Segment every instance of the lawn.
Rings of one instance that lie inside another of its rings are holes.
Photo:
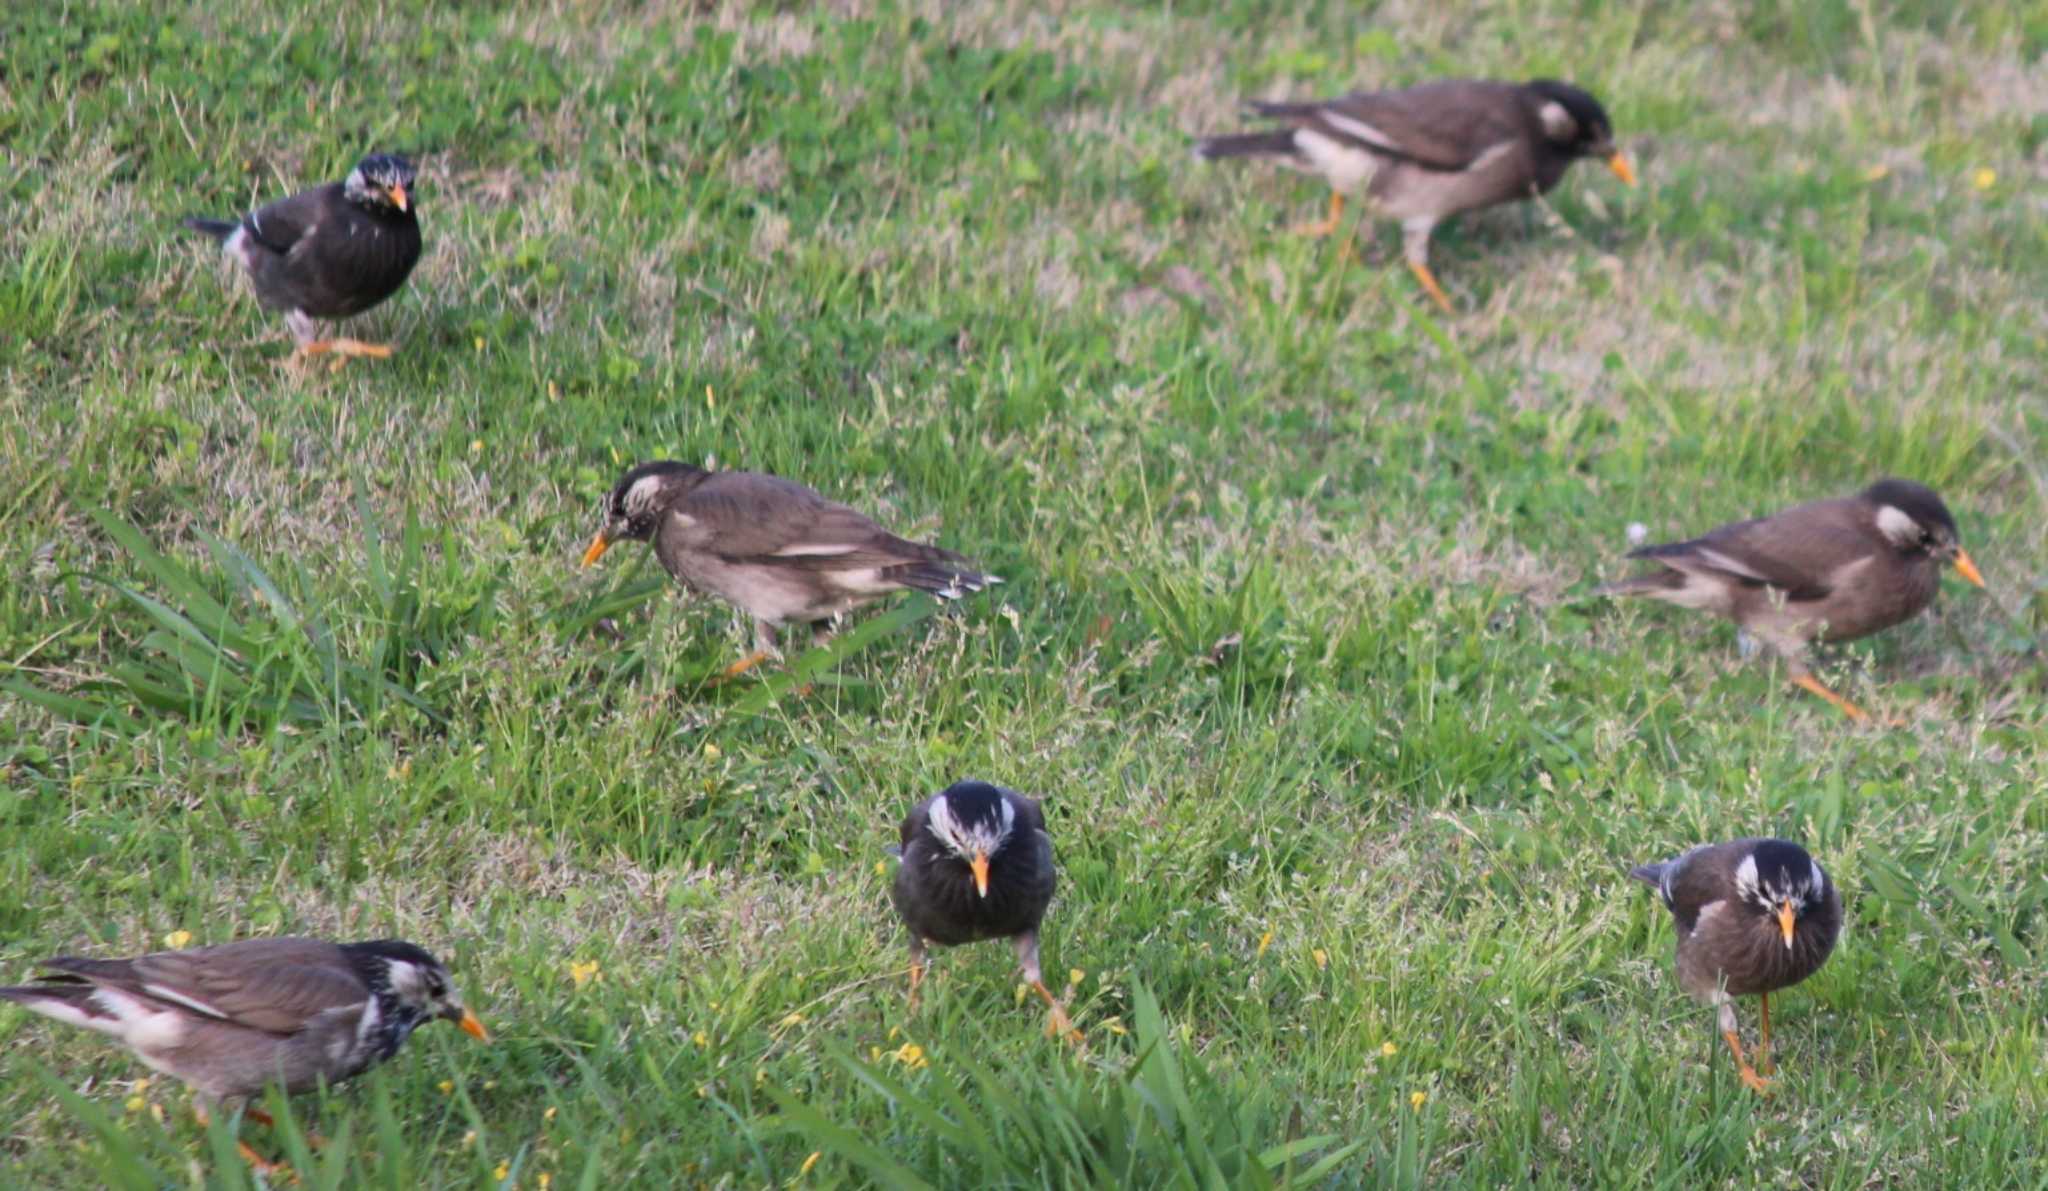
[[[2048,13],[2037,0],[1504,5],[872,3],[134,4],[81,0],[0,11],[0,981],[55,953],[121,954],[270,933],[407,937],[442,955],[494,1041],[428,1027],[392,1062],[243,1134],[323,1187],[1556,1185],[2039,1186],[2048,1163],[2048,685],[2038,650],[2048,538]],[[1400,266],[1396,232],[1369,226],[1354,260],[1283,229],[1323,212],[1318,184],[1254,165],[1194,161],[1192,136],[1237,128],[1240,97],[1321,94],[1447,75],[1571,77],[1604,99],[1643,185],[1581,166],[1544,202],[1467,218],[1438,234],[1433,262],[1459,311],[1441,318]],[[1856,728],[1704,617],[1587,599],[1643,524],[1655,541],[1888,475],[1917,477],[1947,497],[1990,593],[1950,580],[1933,614],[1825,656],[1824,677],[1893,724]],[[921,596],[862,613],[828,652],[716,686],[748,635],[728,608],[677,590],[643,546],[576,566],[612,481],[657,456],[779,473],[977,559],[1008,582],[943,611]],[[1774,1003],[1782,1078],[1767,1101],[1739,1086],[1708,1013],[1675,987],[1670,918],[1628,866],[1754,832],[1802,840],[1840,883],[1848,925],[1830,964]],[[284,368],[285,332],[180,216],[230,213],[343,173],[370,148],[413,154],[427,253],[408,288],[352,328],[400,351],[335,372]],[[884,855],[912,802],[966,775],[1041,797],[1062,866],[1044,954],[1088,1038],[1084,1053],[1047,1039],[1002,943],[944,953],[913,1017]],[[0,1182],[13,1187],[238,1185],[249,1177],[176,1086],[98,1037],[0,1006]]]

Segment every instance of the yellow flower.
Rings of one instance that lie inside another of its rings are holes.
[[[486,341],[482,336],[476,336],[473,341],[475,350],[480,352],[485,349]]]
[[[1085,971],[1077,967],[1070,969],[1069,976],[1069,986],[1077,987],[1082,983],[1085,978]]]
[[[700,1048],[707,1048],[710,1041],[706,1032],[702,1030],[698,1030],[692,1034],[692,1041]]]
[[[806,1175],[816,1166],[822,1155],[822,1151],[813,1151],[804,1160],[799,1169],[799,1177]]]
[[[715,394],[712,386],[707,384],[705,390],[707,408],[715,408]],[[804,1169],[809,1170],[808,1163]],[[812,1159],[815,1160],[815,1154]]]
[[[573,984],[578,988],[588,982],[600,979],[602,975],[599,963],[595,960],[586,962],[571,962],[569,969]]]
[[[495,1180],[502,1183],[508,1176],[510,1171],[509,1164],[502,1160],[494,1169],[493,1176]]]
[[[922,1047],[914,1043],[907,1042],[891,1054],[893,1059],[914,1070],[929,1066]]]
[[[881,1048],[878,1046],[871,1045],[870,1050],[870,1058],[871,1062],[879,1062],[882,1054]]]
[[[544,1110],[543,1117],[544,1121],[551,1121],[557,1116],[557,1106],[550,1105]]]
[[[484,447],[482,439],[473,439],[469,448],[472,453],[480,453]]]
[[[541,1172],[536,1175],[536,1184],[540,1191],[546,1191],[551,1185],[552,1180],[550,1172]]]
[[[1976,169],[1972,177],[1972,182],[1975,188],[1980,191],[1987,191],[1993,187],[1997,181],[1996,171],[1987,167]]]
[[[144,1096],[136,1095],[129,1098],[125,1103],[126,1111],[132,1113],[140,1113],[148,1107],[148,1102]]]
[[[1427,1093],[1418,1089],[1411,1094],[1410,1099],[1411,1109],[1418,1111],[1423,1107],[1428,1098]]]
[[[1255,958],[1262,958],[1272,944],[1275,936],[1273,931],[1267,930],[1262,935],[1258,943],[1256,954]]]
[[[1391,1057],[1398,1053],[1398,1047],[1392,1041],[1385,1041],[1380,1048],[1380,1054],[1385,1057]]]
[[[1319,971],[1325,969],[1328,963],[1328,955],[1327,951],[1321,948],[1317,948],[1312,951],[1312,957]]]
[[[887,873],[887,864],[883,861],[879,860],[875,862],[874,869],[877,876],[885,876]]]
[[[549,401],[558,401],[560,396],[559,389],[555,381],[550,380],[545,387]]]
[[[900,1032],[899,1027],[895,1026],[890,1026],[886,1036],[886,1040],[893,1041],[898,1037]]]
[[[708,760],[716,761],[722,757],[722,752],[715,744],[707,742],[704,746],[703,751],[704,757]]]
[[[451,1095],[456,1087],[453,1081],[444,1079],[437,1085],[440,1092],[445,1095]]]
[[[1113,1034],[1123,1037],[1127,1032],[1119,1017],[1110,1017],[1103,1022],[1103,1027]]]
[[[183,948],[189,945],[193,939],[192,933],[186,930],[180,929],[169,933],[164,937],[163,942],[166,947],[173,950]]]
[[[804,1016],[799,1012],[792,1011],[781,1020],[780,1027],[789,1028],[802,1024],[805,1020]]]

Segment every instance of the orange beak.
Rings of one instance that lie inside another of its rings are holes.
[[[478,1017],[470,1010],[465,1008],[462,1015],[457,1024],[463,1031],[479,1041],[488,1041],[488,1033]]]
[[[581,558],[581,566],[588,567],[596,563],[609,547],[610,541],[602,529],[595,536]]]
[[[409,197],[403,184],[395,183],[387,188],[386,192],[392,203],[402,212],[409,211]]]
[[[973,879],[979,895],[984,898],[988,895],[989,861],[985,852],[977,850],[970,862]]]
[[[1789,899],[1781,902],[1777,916],[1778,924],[1786,946],[1788,950],[1792,947],[1795,927],[1795,910],[1793,904]]]
[[[1631,163],[1625,154],[1617,150],[1607,160],[1607,164],[1611,171],[1626,184],[1632,187],[1637,184],[1637,179]]]
[[[1981,589],[1988,589],[1981,573],[1965,551],[1959,547],[1953,560],[1954,569],[1966,580]]]

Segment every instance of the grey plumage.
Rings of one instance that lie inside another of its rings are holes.
[[[1760,1053],[1769,1054],[1768,994],[1801,982],[1824,965],[1839,938],[1843,907],[1835,883],[1804,849],[1783,839],[1749,838],[1695,848],[1674,859],[1634,867],[1631,876],[1655,888],[1672,916],[1676,932],[1674,966],[1681,988],[1696,999],[1716,1007],[1719,1026],[1749,1085],[1762,1091],[1766,1084],[1743,1056],[1732,998],[1756,994],[1763,999]]]
[[[1921,614],[1936,598],[1941,568],[1952,565],[1966,580],[1982,587],[1982,579],[1960,542],[1954,519],[1936,494],[1911,480],[1885,479],[1850,497],[1802,504],[1768,516],[1723,525],[1695,539],[1638,547],[1627,556],[1654,564],[1653,569],[1595,588],[1595,595],[1644,596],[1730,619],[1785,661],[1793,681],[1862,719],[1863,712],[1813,680],[1806,658],[1815,640],[1850,641],[1887,629]]]
[[[32,984],[0,988],[0,996],[45,1016],[111,1036],[154,1069],[182,1080],[208,1101],[253,1096],[273,1082],[289,1092],[307,1091],[322,1081],[339,1082],[395,1055],[419,1024],[440,1017],[481,1038],[484,1032],[449,984],[447,971],[432,955],[409,943],[390,939],[340,945],[317,939],[284,937],[247,940],[210,947],[109,960],[62,956],[44,962],[44,974]]]
[[[1056,886],[1052,847],[1039,804],[1017,792],[983,782],[960,781],[912,808],[900,825],[899,863],[891,889],[891,900],[910,935],[912,1004],[916,1002],[930,945],[955,946],[992,939],[1011,939],[1026,981],[1048,1004],[1051,1030],[1080,1041],[1063,1007],[1043,982],[1039,956],[1039,931]]]
[[[829,501],[805,486],[775,476],[749,472],[711,472],[682,463],[659,461],[638,465],[624,475],[605,500],[605,520],[583,561],[593,563],[617,540],[651,540],[664,569],[685,586],[717,596],[755,618],[757,657],[777,651],[776,629],[786,623],[823,623],[896,591],[917,590],[951,601],[1000,581],[953,552],[898,537],[850,507]]]

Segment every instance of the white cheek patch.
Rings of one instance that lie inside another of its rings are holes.
[[[1826,890],[1826,878],[1817,861],[1810,861],[1810,875],[1811,879],[1810,890],[1816,895],[1824,895]]]
[[[1576,139],[1579,131],[1578,125],[1562,104],[1552,100],[1544,103],[1538,110],[1538,116],[1547,137],[1553,141],[1568,142]]]
[[[627,491],[623,499],[623,504],[629,515],[637,515],[646,511],[651,505],[664,486],[662,477],[658,475],[647,475],[636,481]]]
[[[1742,859],[1735,872],[1735,881],[1739,895],[1747,899],[1753,899],[1758,895],[1759,874],[1754,854],[1749,854]]]
[[[1917,544],[1923,530],[1913,518],[1895,506],[1883,505],[1877,510],[1876,523],[1880,531],[1897,546],[1903,547]]]

